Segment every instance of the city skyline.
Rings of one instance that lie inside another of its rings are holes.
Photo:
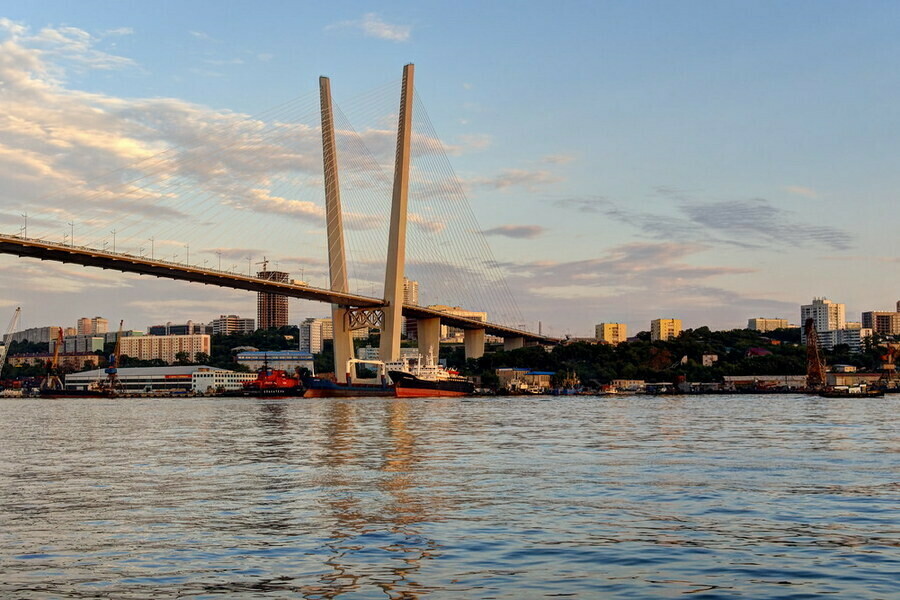
[[[899,268],[890,212],[897,175],[890,158],[900,121],[892,98],[899,83],[890,66],[900,47],[889,26],[899,9],[889,3],[757,3],[727,8],[710,2],[679,8],[660,2],[629,6],[567,2],[559,12],[537,4],[480,6],[478,23],[451,18],[466,7],[397,3],[382,12],[273,3],[279,22],[239,4],[217,14],[206,4],[141,6],[50,2],[7,8],[0,18],[2,92],[11,107],[0,146],[0,226],[14,233],[26,212],[35,228],[61,211],[50,202],[34,203],[73,178],[89,179],[177,142],[180,134],[202,136],[204,127],[229,113],[256,114],[313,88],[319,74],[331,75],[342,96],[350,97],[395,79],[403,62],[417,62],[418,88],[464,187],[473,210],[529,326],[552,335],[587,335],[598,322],[622,322],[635,332],[648,329],[652,319],[675,315],[686,327],[740,328],[752,317],[798,318],[798,306],[819,295],[847,304],[848,314],[891,309],[899,295],[890,281]],[[255,314],[256,295],[3,256],[0,260],[0,311],[23,305],[22,328],[66,324],[87,313],[124,317],[128,329],[221,314]],[[308,246],[298,250],[297,259],[324,255],[320,221],[297,219]],[[235,231],[228,262],[240,262],[251,247],[260,259],[267,248]],[[323,285],[323,262],[286,264],[282,270]],[[292,323],[327,314],[328,306],[291,301]],[[183,128],[144,138],[135,129],[175,115]],[[106,110],[99,124],[90,120],[90,106]],[[79,152],[105,161],[79,161]]]

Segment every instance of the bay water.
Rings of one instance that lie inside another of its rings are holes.
[[[900,398],[832,399],[793,395],[419,399],[0,399],[0,598],[607,598],[896,598],[900,597]]]

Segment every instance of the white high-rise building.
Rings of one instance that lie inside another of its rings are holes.
[[[309,318],[299,325],[299,351],[317,354],[322,352],[323,342],[328,339],[333,339],[333,326],[331,318]]]
[[[404,304],[419,305],[419,286],[418,281],[409,279],[404,276],[403,283],[403,300]],[[417,323],[415,319],[404,317],[401,323],[401,334],[409,338],[413,338],[417,337]]]
[[[317,354],[321,352],[325,341],[333,339],[333,325],[331,317],[325,318],[308,318],[299,325],[299,351]],[[352,335],[353,339],[359,339],[369,337],[369,328],[364,328],[353,330]]]
[[[800,315],[800,323],[802,340],[805,344],[805,325],[807,320],[812,318],[817,332],[840,330],[846,328],[845,309],[845,304],[841,303],[836,303],[826,298],[814,298],[812,304],[801,306]]]

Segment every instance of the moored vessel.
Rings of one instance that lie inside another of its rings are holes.
[[[472,395],[475,390],[474,384],[466,378],[459,375],[458,372],[449,370],[434,362],[433,357],[430,353],[424,363],[421,356],[406,358],[396,363],[387,364],[389,378],[394,382],[394,389],[396,397],[455,397]]]
[[[257,372],[257,379],[243,383],[243,396],[303,396],[304,388],[299,378],[288,375],[286,371],[282,370],[272,369],[265,365]]]
[[[345,373],[346,378],[344,383],[339,382],[334,379],[322,377],[310,377],[304,378],[303,383],[305,387],[304,397],[311,398],[324,398],[335,397],[344,398],[382,396],[394,396],[394,385],[388,380],[384,362],[378,361],[352,359],[347,361]],[[357,365],[372,365],[376,367],[376,376],[372,378],[364,378],[354,377]]]

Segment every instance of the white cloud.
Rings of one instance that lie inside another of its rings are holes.
[[[326,29],[351,28],[361,30],[365,36],[396,42],[405,42],[409,40],[411,35],[411,27],[407,25],[400,25],[390,24],[386,22],[376,13],[366,13],[361,19],[355,20],[345,21],[328,26]]]
[[[204,32],[192,30],[188,32],[194,38],[205,41],[217,41],[213,37],[208,34]]]

